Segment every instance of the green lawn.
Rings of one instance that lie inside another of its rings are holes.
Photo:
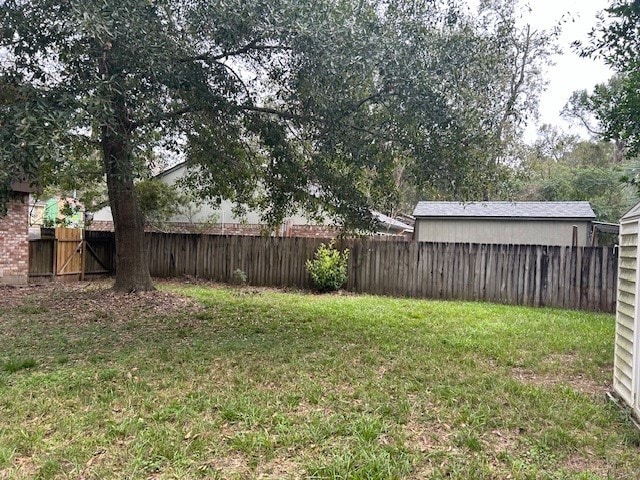
[[[163,283],[159,293],[119,296],[105,290],[108,285],[101,283],[80,286],[0,291],[0,479],[43,478],[88,479],[128,478],[296,479],[637,479],[640,471],[640,434],[621,410],[606,401],[612,369],[614,316],[561,310],[520,308],[478,303],[420,301],[367,296],[329,295]]]

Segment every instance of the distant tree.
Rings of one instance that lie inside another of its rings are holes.
[[[621,77],[614,75],[608,82],[596,85],[591,93],[586,90],[575,91],[563,109],[562,115],[571,120],[576,120],[580,126],[586,129],[593,138],[613,141],[614,148],[611,159],[619,163],[623,161],[626,151],[626,141],[619,130],[613,127],[612,123],[617,117],[618,104],[623,94],[623,83]]]
[[[145,179],[135,184],[137,197],[141,211],[147,225],[159,228],[163,228],[172,216],[176,213],[181,201],[179,192],[173,187],[157,179]]]
[[[630,163],[619,164],[614,157],[615,144],[605,141],[590,141],[580,140],[574,136],[565,134],[552,127],[547,126],[542,130],[541,135],[530,149],[520,169],[520,179],[519,190],[514,198],[522,200],[565,201],[590,201],[598,220],[604,221],[617,222],[627,209],[637,201],[637,194],[629,177],[634,175]]]
[[[415,199],[434,199],[477,200],[508,196],[510,188],[511,165],[518,156],[514,151],[519,145],[523,127],[529,119],[536,116],[539,96],[545,85],[543,73],[557,47],[555,42],[558,31],[535,30],[524,22],[520,13],[522,6],[519,2],[506,0],[482,1],[477,12],[455,11],[456,18],[452,28],[446,28],[431,50],[441,52],[446,61],[437,64],[437,75],[425,76],[425,81],[437,82],[448,104],[454,105],[460,114],[445,128],[435,132],[431,141],[417,144],[417,148],[431,147],[430,151],[420,151],[410,157],[413,161],[404,162],[403,174],[409,192],[414,192]],[[441,164],[434,164],[434,158],[443,160]],[[426,30],[425,35],[432,36],[432,32]],[[425,109],[425,115],[433,114]]]
[[[587,110],[593,112],[597,118],[604,138],[622,141],[626,147],[629,156],[637,156],[640,152],[640,3],[636,0],[612,0],[610,5],[601,16],[597,25],[592,32],[589,45],[578,45],[583,55],[600,57],[618,73],[608,84],[598,86],[592,95],[583,97],[581,102],[585,105]]]

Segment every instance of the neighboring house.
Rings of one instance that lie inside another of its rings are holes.
[[[532,244],[562,246],[590,246],[591,222],[595,219],[595,215],[588,202],[473,202],[469,203],[451,202],[424,201],[418,203],[413,213],[415,219],[414,240],[429,242],[507,244]]]
[[[228,200],[223,199],[218,206],[206,203],[193,203],[177,206],[175,215],[170,218],[164,227],[167,231],[190,233],[227,234],[240,235],[261,235],[267,225],[261,220],[261,211],[248,210],[242,218],[234,213],[234,203]],[[339,230],[328,222],[323,224],[300,213],[285,218],[281,226],[272,233],[272,235],[294,237],[334,237]],[[377,219],[379,224],[378,235],[411,237],[413,229],[410,225],[377,212],[372,212]],[[185,163],[181,163],[154,177],[170,185],[174,185],[187,174],[187,168]],[[113,228],[110,208],[106,207],[93,214],[90,229],[100,229],[105,230]]]
[[[0,284],[23,285],[28,284],[29,258],[28,227],[29,210],[28,197],[30,190],[28,183],[14,182],[11,187],[12,194],[7,206],[7,215],[0,217]]]
[[[640,269],[638,265],[639,251],[640,215],[640,202],[623,216],[620,223],[620,240],[618,270],[618,285],[614,358],[613,389],[620,399],[634,411],[636,419],[640,419],[640,306],[638,302],[640,295]]]
[[[82,226],[84,222],[83,207],[77,199],[70,197],[56,197],[45,200],[40,200],[30,197],[29,204],[29,226],[43,226],[47,227],[64,226],[75,228]]]

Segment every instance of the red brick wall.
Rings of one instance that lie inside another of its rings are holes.
[[[15,194],[9,202],[7,215],[0,218],[0,284],[28,284],[29,253],[28,234],[28,207],[27,195]]]

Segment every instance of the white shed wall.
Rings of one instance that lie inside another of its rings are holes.
[[[638,239],[639,229],[638,218],[633,220],[621,222],[619,257],[617,309],[616,316],[616,327],[614,357],[613,389],[640,417],[639,391],[640,367],[638,328],[638,291],[640,270],[638,268]]]
[[[578,246],[589,246],[589,221],[537,220],[485,219],[472,219],[468,218],[458,219],[453,218],[441,219],[425,219],[417,218],[416,222],[415,237],[418,241],[433,242],[450,242],[502,244],[530,244],[571,246],[573,237],[573,225],[578,226]]]

